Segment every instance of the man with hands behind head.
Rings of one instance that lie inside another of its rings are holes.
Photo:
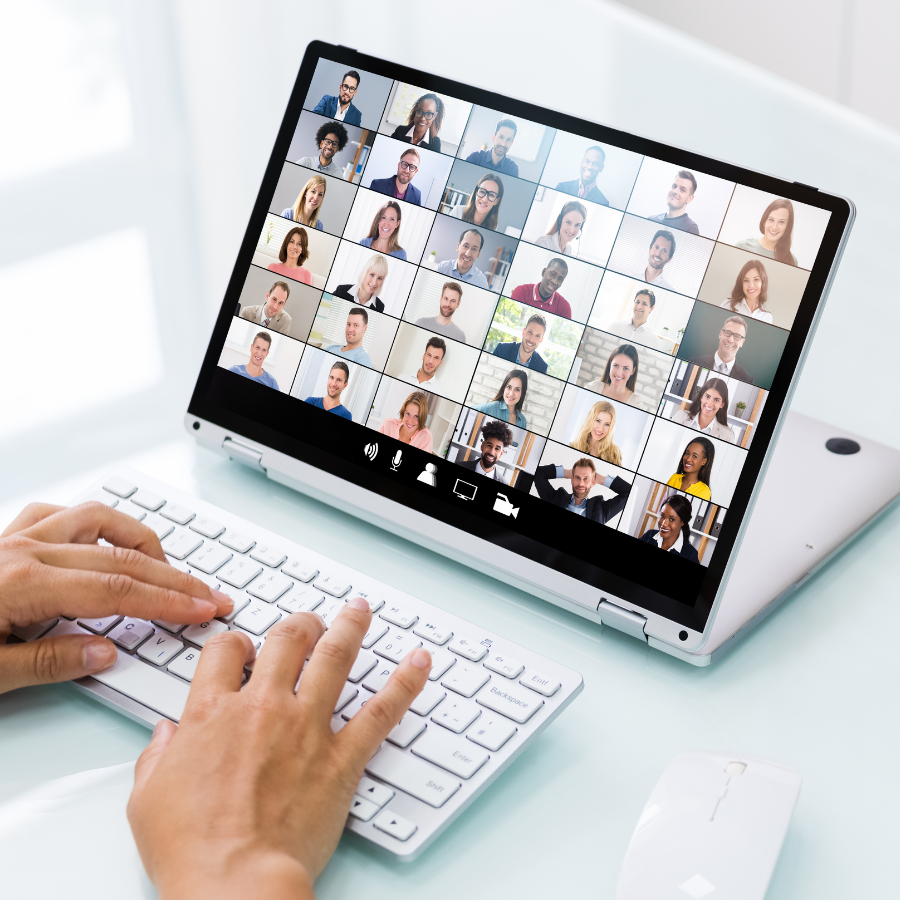
[[[541,499],[603,525],[624,509],[632,486],[619,476],[599,475],[592,459],[584,457],[575,462],[570,470],[560,465],[550,464],[540,466],[536,469],[534,485]],[[608,500],[600,496],[588,497],[595,484],[612,489],[616,496]],[[550,486],[550,479],[569,478],[572,488],[571,493],[563,488]]]
[[[339,842],[353,796],[366,764],[427,682],[432,656],[420,647],[406,656],[383,688],[336,735],[331,728],[332,712],[372,619],[368,603],[360,597],[349,600],[328,630],[314,613],[295,613],[271,629],[249,683],[241,690],[245,666],[256,655],[248,637],[234,630],[216,635],[204,644],[181,723],[162,719],[136,765],[128,816],[143,863],[162,900],[215,896],[220,900],[264,896],[269,900],[313,900],[313,884]],[[0,536],[0,634],[54,617],[98,617],[117,614],[198,623],[231,613],[232,600],[166,563],[157,535],[136,520],[96,502],[70,508],[31,504]],[[30,643],[0,647],[0,691],[82,677],[110,666],[117,652],[110,640],[89,635],[50,636]],[[113,546],[97,545],[100,537]],[[303,681],[294,693],[302,669]]]

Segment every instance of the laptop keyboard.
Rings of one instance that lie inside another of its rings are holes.
[[[373,612],[372,622],[333,713],[332,728],[338,732],[383,686],[404,655],[422,645],[432,654],[433,664],[427,685],[369,763],[351,807],[347,828],[401,857],[412,859],[486,787],[581,690],[580,674],[471,623],[131,469],[117,469],[74,501],[98,500],[146,524],[157,534],[170,563],[229,595],[236,602],[231,615],[199,625],[116,616],[93,619],[54,619],[13,631],[23,641],[67,632],[105,635],[118,646],[118,661],[109,669],[83,681],[80,686],[114,704],[119,695],[178,722],[205,643],[213,635],[229,630],[243,631],[262,653],[269,628],[293,612],[315,612],[329,626],[350,597],[366,597]],[[142,721],[151,725],[158,717],[148,712]],[[252,662],[245,676],[252,678]]]

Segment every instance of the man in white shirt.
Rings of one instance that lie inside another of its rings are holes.
[[[509,484],[502,470],[496,465],[506,448],[513,443],[513,433],[509,426],[498,420],[492,419],[481,428],[482,442],[479,456],[466,460],[457,460],[458,464],[463,467],[505,484]]]
[[[742,317],[734,315],[726,319],[719,333],[719,341],[718,348],[715,353],[691,359],[691,363],[701,366],[717,374],[733,377],[752,384],[754,379],[741,365],[736,362],[736,354],[744,344],[747,333],[747,323]]]
[[[265,303],[257,306],[242,307],[240,317],[279,333],[289,333],[293,318],[283,310],[291,289],[285,281],[276,281],[267,292]]]
[[[437,272],[463,282],[471,283],[478,287],[489,288],[487,279],[483,272],[476,268],[474,264],[480,254],[483,244],[483,236],[477,229],[468,229],[461,234],[456,250],[457,260],[445,260],[438,264]]]
[[[436,393],[440,393],[440,388],[437,377],[437,372],[444,359],[446,352],[446,344],[443,339],[435,336],[428,339],[422,361],[422,366],[414,373],[407,373],[399,376],[400,380],[413,384],[425,386]]]
[[[648,319],[655,305],[655,294],[650,289],[641,289],[634,296],[632,319],[614,322],[608,329],[608,333],[621,337],[628,341],[638,343],[659,350],[666,350],[665,345],[651,330],[648,323]]]
[[[632,276],[663,289],[673,290],[671,286],[663,276],[663,269],[674,256],[676,248],[674,236],[670,231],[660,230],[655,234],[650,246],[647,265],[645,269]]]

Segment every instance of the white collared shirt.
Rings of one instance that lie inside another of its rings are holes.
[[[719,374],[730,375],[731,370],[733,367],[735,359],[728,363],[726,363],[722,360],[717,352],[714,353],[714,371]]]
[[[769,323],[773,322],[772,314],[758,308],[752,313],[748,304],[743,296],[733,312],[742,316],[764,322]],[[726,308],[731,309],[731,298],[724,300],[720,305],[720,308]]]
[[[425,136],[423,138],[419,143],[419,146],[428,146],[431,134],[430,135],[430,130],[426,130]],[[411,143],[415,144],[414,137],[415,125],[409,129],[406,135],[410,140]]]
[[[343,122],[346,115],[349,110],[349,102],[345,110],[341,110],[341,106],[338,100],[336,111],[332,118],[332,119],[336,121]]]
[[[400,380],[416,385],[427,385],[434,391],[439,392],[439,382],[436,373],[424,381],[419,381],[418,376],[418,369],[416,372],[403,374],[399,376]]]
[[[714,434],[713,427],[717,422],[715,415],[709,425],[705,428],[701,428],[699,424],[699,412],[698,415],[690,420],[687,424],[687,426],[703,433],[710,434]]]
[[[683,531],[679,529],[678,537],[675,543],[669,548],[669,552],[675,552],[680,553],[683,547],[684,539]],[[657,534],[653,538],[659,548],[662,549],[663,536],[657,530]]]
[[[643,345],[660,350],[665,349],[661,340],[648,328],[648,323],[644,323],[636,328],[633,325],[633,320],[615,322],[609,327],[608,332],[615,335],[630,341],[634,341]]]

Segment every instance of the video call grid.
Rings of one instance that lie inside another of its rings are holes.
[[[626,215],[630,215],[627,211],[631,198],[633,195],[638,179],[640,176],[640,169],[644,164],[645,159],[642,156],[638,170],[636,173],[628,195],[628,200],[625,201],[624,207],[614,206],[610,203],[607,208],[612,210],[616,210],[622,213],[616,233],[616,236],[613,240],[607,258],[608,263],[613,254],[618,236],[623,224],[626,220]],[[654,420],[651,430],[644,444],[640,458],[634,469],[627,468],[626,471],[637,473],[640,468],[641,462],[648,446],[649,446],[653,436],[653,429],[655,426],[655,420],[660,418],[660,413],[665,401],[665,393],[663,395],[653,411],[647,410],[641,410],[646,415],[650,415]],[[372,152],[374,148],[374,144],[369,146],[369,150],[363,168],[360,172],[354,174],[357,180],[353,186],[355,191],[354,202],[356,201],[356,197],[360,192],[361,187],[363,191],[370,192],[370,188],[364,187],[359,183],[365,175],[365,168],[371,159]],[[433,231],[439,221],[439,217],[442,219],[450,219],[459,224],[461,230],[465,227],[465,223],[462,220],[447,216],[440,212],[435,211],[431,230]],[[543,165],[541,170],[541,174],[535,182],[528,182],[535,185],[535,190],[539,187],[555,190],[548,185],[543,185],[542,180],[543,174],[546,168],[549,158],[549,154],[552,149],[552,145],[549,152],[545,155]],[[731,184],[732,193],[729,197],[725,210],[720,218],[718,231],[716,233],[716,238],[720,234],[732,200],[735,187],[735,185]],[[417,261],[410,260],[409,263],[416,266],[418,268],[423,268],[422,261],[427,250],[427,240],[421,254],[419,256]],[[496,291],[498,298],[494,310],[494,314],[496,314],[496,310],[502,298],[509,295],[511,291],[507,290],[504,292]],[[555,422],[555,416],[557,415],[559,407],[559,403],[557,403],[553,414],[554,418],[548,431],[548,434],[553,431],[553,426]],[[472,115],[476,107],[472,106],[466,124],[461,133],[465,134],[467,128]],[[677,361],[677,357],[672,356],[672,363],[665,379],[667,383],[672,369]],[[712,239],[705,237],[701,237],[697,235],[700,241],[706,241],[714,245],[718,243],[717,239]],[[524,179],[517,176],[500,172],[508,178],[515,178],[519,181],[528,181],[528,179]],[[606,271],[616,271],[608,267],[595,266],[605,273],[601,278],[605,277]],[[578,343],[580,343],[587,330],[587,327],[585,323],[579,321],[579,324],[585,325]],[[513,239],[517,248],[519,243],[531,243],[521,238]],[[559,379],[555,376],[549,373],[547,377],[554,378],[565,383],[573,383],[567,380],[569,379]],[[585,204],[590,210],[594,205],[588,200],[582,199],[581,202]],[[345,226],[340,236],[341,240],[346,240],[346,236],[347,226]],[[584,264],[594,266],[596,264],[589,260],[578,260]],[[472,407],[466,407],[464,403],[458,403],[462,408],[462,415],[465,415],[465,410]],[[480,167],[483,172],[489,175],[492,170]],[[537,435],[538,437],[545,438],[548,443],[552,443],[546,435]],[[384,377],[385,373],[382,370],[376,369],[380,374],[379,378]],[[383,135],[384,131],[379,131],[374,140],[378,141],[378,135]],[[509,266],[512,266],[513,260],[514,262],[515,253],[513,253],[513,257],[510,259]],[[694,304],[701,301],[697,301],[696,298],[690,297],[689,298]],[[446,185],[446,181],[441,190],[441,194],[443,195]],[[487,347],[487,337],[482,345],[482,347]],[[290,160],[286,160],[286,162],[292,165],[297,165]],[[687,327],[686,325],[684,334],[688,333],[686,328],[690,327],[690,320]],[[585,318],[586,321],[590,319],[590,311]],[[676,234],[678,233],[674,226],[669,226],[669,229],[676,230]],[[425,149],[424,151],[420,149],[420,152],[435,152]],[[500,232],[495,232],[496,234],[500,234],[504,237],[508,237]],[[409,296],[408,294],[405,303],[409,303]],[[330,175],[325,176],[329,178],[333,178],[336,176]],[[322,121],[330,121],[326,116]],[[557,135],[555,132],[553,139],[555,142]],[[685,428],[684,431],[690,434],[691,432]],[[451,276],[447,276],[449,280],[453,280]],[[381,315],[391,315],[387,313],[381,313]],[[481,225],[480,230],[488,230],[482,227]],[[707,271],[704,269],[704,278]],[[652,288],[654,284],[650,283],[650,287]],[[444,338],[444,340],[453,340],[448,338]],[[503,287],[507,287],[505,281]],[[395,333],[394,340],[396,340],[396,331]],[[485,350],[482,354],[487,355]],[[620,273],[622,274],[627,276],[627,273]],[[707,261],[707,268],[710,262]],[[398,318],[398,322],[400,317],[391,317],[394,318]],[[711,260],[712,253],[710,253],[710,258]],[[711,502],[715,501],[714,497]],[[493,314],[491,319],[493,322]],[[775,328],[779,326],[771,326]],[[293,340],[296,338],[291,338],[289,339]],[[642,345],[638,344],[638,348]],[[532,432],[533,434],[537,434],[536,432]],[[274,214],[277,211],[273,210]],[[332,261],[332,266],[335,264]],[[601,281],[601,288],[602,286],[602,279]],[[403,314],[401,311],[401,318]],[[624,469],[627,467],[620,467]],[[426,392],[428,392],[426,387]]]

